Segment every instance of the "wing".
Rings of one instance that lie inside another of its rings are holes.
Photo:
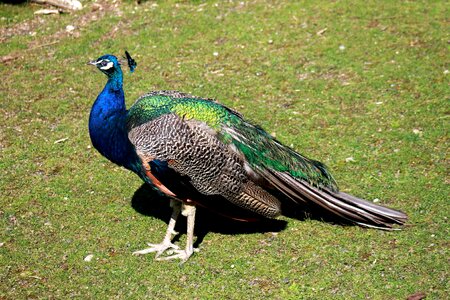
[[[217,201],[216,196],[222,197],[236,205],[266,217],[276,217],[280,212],[280,204],[278,200],[260,187],[249,180],[244,167],[245,163],[241,155],[234,152],[228,145],[221,141],[218,137],[223,120],[233,116],[227,108],[209,100],[194,98],[175,98],[165,95],[153,94],[138,101],[130,110],[128,116],[128,136],[142,162],[144,167],[148,171],[147,175],[158,188],[167,194],[183,199],[187,197],[185,191],[173,191],[174,181],[192,188],[204,198],[209,197],[208,201]],[[161,166],[166,165],[166,169],[155,175],[152,165]],[[170,172],[174,171],[178,176],[165,176]],[[199,200],[195,198],[190,200]]]
[[[157,91],[143,96],[134,104],[129,113],[128,122],[128,130],[145,123],[150,122],[159,116],[166,114],[173,114],[185,121],[191,122],[191,126],[195,122],[199,128],[218,139],[234,152],[241,156],[250,168],[262,174],[264,170],[287,173],[296,179],[305,181],[313,186],[338,191],[337,184],[325,165],[320,162],[310,159],[296,152],[278,141],[261,128],[248,122],[238,113],[210,99],[197,98],[191,95],[173,91]]]
[[[227,141],[232,144],[235,150],[243,155],[250,166],[261,175],[266,174],[265,170],[286,173],[296,179],[305,181],[311,185],[321,188],[327,188],[333,191],[338,191],[337,184],[325,165],[321,162],[310,159],[296,152],[292,149],[284,145],[274,138],[261,128],[246,121],[240,117],[236,117],[233,122],[223,125],[221,133],[222,140]]]

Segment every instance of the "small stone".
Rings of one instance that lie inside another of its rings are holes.
[[[75,30],[75,26],[71,25],[67,25],[65,30],[67,30],[65,31],[69,33]]]
[[[381,200],[377,198],[376,198],[372,200],[374,203],[377,203]]]
[[[213,52],[213,56],[217,57],[219,54],[218,52]]]
[[[413,133],[419,136],[420,138],[423,134],[423,133],[420,129],[414,128],[413,131]]]
[[[347,157],[346,159],[345,157],[345,162],[348,162],[346,163],[351,162],[355,162],[355,159],[352,157]]]
[[[85,262],[89,262],[93,259],[94,255],[92,254],[88,254],[90,255],[87,255],[84,259]]]
[[[344,45],[340,45],[339,48],[340,51],[344,51],[346,48]]]
[[[91,7],[91,10],[94,11],[101,10],[103,9],[102,5],[101,5],[97,3],[93,3]]]

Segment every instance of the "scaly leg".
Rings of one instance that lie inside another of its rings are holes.
[[[156,258],[157,258],[168,249],[179,249],[179,247],[171,242],[173,235],[178,234],[174,230],[175,225],[181,209],[181,202],[177,201],[178,200],[171,199],[170,205],[172,208],[172,214],[168,226],[165,236],[161,244],[154,244],[148,243],[149,248],[133,252],[133,255],[140,255],[149,253],[156,252]]]
[[[173,250],[174,255],[169,255],[171,256],[157,258],[157,260],[167,260],[174,259],[178,258],[182,260],[182,263],[186,261],[192,255],[194,251],[199,251],[193,248],[193,240],[195,220],[195,215],[196,209],[195,205],[183,203],[182,206],[182,214],[187,217],[187,239],[186,246],[185,250]]]

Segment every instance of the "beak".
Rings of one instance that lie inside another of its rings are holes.
[[[89,61],[88,63],[87,61],[87,65],[92,65],[96,66],[97,62],[95,61]]]

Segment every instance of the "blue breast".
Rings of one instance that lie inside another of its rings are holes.
[[[122,166],[135,172],[138,172],[137,167],[139,164],[139,160],[135,152],[133,145],[129,142],[125,125],[125,120],[127,112],[125,107],[124,94],[122,87],[110,79],[107,84],[96,100],[91,110],[89,121],[89,131],[91,140],[94,147],[104,156],[118,165]]]

